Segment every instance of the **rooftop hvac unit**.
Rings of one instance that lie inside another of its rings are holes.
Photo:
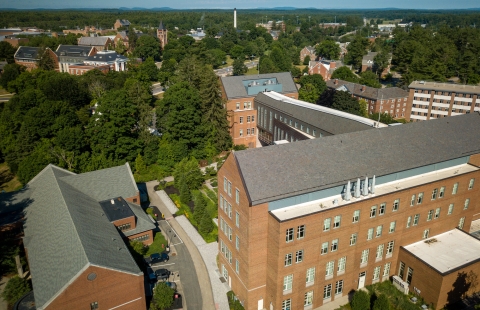
[[[400,291],[405,294],[408,294],[409,290],[409,286],[407,282],[403,281],[400,277],[396,276],[393,276],[392,279],[393,285]]]

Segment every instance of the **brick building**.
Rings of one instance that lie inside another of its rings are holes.
[[[468,231],[473,217],[478,211],[480,188],[474,181],[480,179],[480,151],[474,147],[480,145],[480,114],[474,113],[458,117],[354,132],[305,141],[231,153],[218,173],[219,189],[219,268],[226,281],[247,309],[315,309],[341,298],[347,304],[349,292],[399,274],[399,257],[403,257],[403,249],[409,250],[409,246],[424,239],[450,231],[456,227]],[[458,259],[460,254],[453,245],[450,254]],[[430,294],[421,289],[420,296],[427,298]]]
[[[163,21],[160,21],[159,27],[157,29],[157,38],[159,39],[161,48],[164,49],[165,45],[169,44],[168,43],[168,31],[165,26],[164,27]]]
[[[417,121],[426,120],[471,113],[480,111],[480,90],[479,86],[451,84],[434,82],[414,81],[409,86],[409,91],[408,104],[411,108],[410,120]]]
[[[128,29],[131,23],[127,20],[123,19],[117,19],[115,23],[114,24],[114,29],[117,30],[121,27],[126,27],[124,28]]]
[[[128,164],[121,166],[80,174],[76,174],[50,164],[26,185],[25,189],[16,193],[15,201],[23,201],[22,209],[25,213],[24,234],[24,243],[31,273],[36,309],[111,309],[121,307],[125,309],[145,309],[144,276],[129,251],[123,239],[136,240],[149,244],[153,241],[152,230],[155,226],[139,205],[140,201],[139,192]]]
[[[254,102],[258,116],[257,122],[258,132],[258,139],[268,145],[277,143],[277,141],[286,141],[291,142],[318,138],[327,136],[371,129],[377,127],[385,127],[385,125],[369,119],[318,105],[298,100],[271,91],[260,93],[256,96]]]
[[[40,47],[32,47],[20,46],[15,53],[14,56],[15,63],[26,67],[28,72],[39,67],[38,66]],[[54,63],[55,70],[58,71],[58,60],[57,56],[51,49],[47,47],[46,51],[52,59]]]
[[[361,72],[369,71],[373,71],[374,69],[375,63],[374,59],[378,52],[368,52],[368,54],[364,56],[363,55],[362,61]],[[388,65],[384,70],[381,75],[383,76],[387,75],[390,71],[390,65]],[[389,54],[389,63],[391,62],[392,56],[393,55]],[[376,37],[373,37],[371,43],[375,42]]]
[[[310,60],[311,61],[315,61],[317,57],[316,54],[315,47],[309,46],[305,46],[300,52],[300,61],[302,64],[306,56],[309,56]]]
[[[284,73],[274,73],[245,76],[229,76],[220,78],[222,91],[222,96],[226,102],[225,105],[230,125],[230,134],[235,145],[245,145],[252,149],[257,146],[257,120],[257,111],[254,105],[254,99],[257,94],[264,91],[274,91],[292,98],[298,98],[298,91],[291,75],[288,71]]]
[[[409,93],[397,87],[380,88],[380,89],[336,79],[334,80],[330,80],[326,82],[328,88],[338,91],[346,91],[352,94],[353,97],[365,100],[368,104],[367,108],[369,114],[378,113],[387,113],[396,119],[404,119],[409,120],[410,111],[412,106],[408,100]]]
[[[58,58],[59,66],[59,72],[68,72],[73,75],[70,70],[70,66],[83,65],[84,61],[90,56],[94,56],[97,52],[96,48],[91,46],[64,45],[60,44],[56,49],[55,53]]]
[[[94,47],[98,51],[108,50],[109,46],[113,46],[113,41],[107,36],[91,36],[87,37],[82,37],[78,39],[78,45],[81,46]]]
[[[464,294],[470,295],[476,291],[474,280],[480,273],[480,240],[455,227],[454,229],[400,248],[398,260],[398,278],[405,281],[410,286],[410,291],[423,297],[427,304],[433,304],[435,309],[443,309],[446,304],[451,305],[462,298]]]
[[[101,67],[108,66],[111,71],[127,71],[127,64],[128,58],[113,51],[103,50],[105,51],[99,51],[93,55],[86,58],[83,63],[88,66]]]
[[[310,61],[308,67],[308,74],[310,75],[317,74],[321,75],[325,82],[331,79],[331,76],[335,70],[339,67],[343,66],[343,63],[339,61],[324,60],[320,60],[318,61]]]

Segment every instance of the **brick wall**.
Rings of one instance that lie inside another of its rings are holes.
[[[148,235],[148,239],[144,240],[142,243],[147,246],[153,243],[154,239],[154,236],[152,230],[150,230],[145,232],[144,232],[130,236],[129,235],[128,240],[132,240],[139,237],[143,236]]]
[[[61,309],[80,310],[90,309],[91,302],[98,302],[98,309],[110,309],[122,305],[121,310],[131,310],[146,309],[146,304],[144,292],[144,275],[134,275],[94,266],[90,266],[83,272],[44,309],[49,310]],[[92,281],[87,280],[87,276],[93,272],[97,274],[96,279]]]

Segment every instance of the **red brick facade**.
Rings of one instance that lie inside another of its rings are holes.
[[[219,231],[220,257],[219,261],[221,273],[225,267],[228,273],[227,281],[247,310],[257,309],[260,303],[267,309],[272,305],[274,309],[282,309],[282,302],[291,299],[291,309],[299,309],[303,307],[305,294],[313,290],[313,308],[319,307],[358,288],[360,273],[366,272],[365,286],[375,282],[386,280],[397,272],[400,247],[422,240],[424,230],[429,228],[431,236],[453,229],[459,225],[460,218],[465,218],[463,230],[469,231],[471,221],[479,201],[480,186],[476,183],[474,189],[468,190],[469,179],[480,180],[480,172],[476,171],[383,195],[376,195],[336,208],[331,208],[301,217],[281,222],[268,211],[268,203],[253,206],[249,203],[242,178],[233,153],[228,158],[218,173],[219,193],[219,221],[225,221],[232,231],[231,241],[226,233]],[[386,203],[385,213],[370,217],[370,207]],[[441,208],[440,217],[427,222],[427,213],[434,208]],[[292,290],[283,291],[284,276],[293,275]],[[411,196],[424,192],[423,203],[410,206]],[[375,233],[378,226],[382,226],[382,234],[367,241],[368,230],[374,228]],[[315,280],[311,283],[305,283],[307,269],[315,267]],[[431,199],[432,190],[445,187],[445,192],[442,198]],[[408,217],[413,217],[417,214],[421,214],[417,225],[406,226]],[[327,262],[333,262],[334,267],[332,276],[325,277]],[[222,208],[223,197],[231,206],[231,218]],[[326,217],[332,219],[332,227],[327,231],[323,231],[323,224]],[[231,262],[222,252],[222,243],[226,245],[232,254]],[[362,251],[369,249],[367,264],[360,264]],[[294,231],[292,242],[286,242],[286,231],[292,227]],[[343,281],[343,291],[339,294],[334,294],[337,281]],[[345,270],[338,272],[339,258],[346,258]],[[324,299],[324,288],[331,284],[331,296]],[[305,232],[304,238],[298,238],[298,228],[304,224]],[[321,255],[321,247],[323,242],[328,242],[328,253]],[[471,164],[479,165],[480,155],[471,156]],[[380,258],[376,258],[377,247],[383,243],[384,248]],[[334,228],[333,221],[336,216],[341,216],[340,227]],[[296,263],[296,252],[303,250],[303,258],[301,262]],[[353,223],[353,216],[355,210],[360,210],[359,222]],[[285,267],[286,254],[292,254],[292,264]],[[379,279],[374,281],[373,276],[375,267],[380,267]],[[386,256],[388,244],[392,241],[394,245],[392,254]],[[447,216],[447,209],[452,202],[456,206],[451,214]],[[351,234],[357,234],[356,244],[350,245]],[[386,263],[390,263],[390,272],[383,278]],[[395,199],[400,199],[398,210],[392,210]],[[459,186],[457,194],[452,194],[453,185],[458,182]],[[470,198],[470,207],[464,211],[464,201]],[[338,247],[332,251],[333,240],[338,240]],[[237,211],[240,218],[238,228],[235,221]],[[237,187],[239,191],[239,204],[236,203],[236,191]],[[391,222],[395,222],[394,231],[389,233]],[[231,195],[228,194],[228,182],[231,182]],[[238,251],[236,247],[237,235],[240,241]],[[224,190],[224,177],[227,181],[227,191]],[[236,273],[237,260],[239,268]]]
[[[110,309],[118,307],[123,310],[131,310],[146,309],[146,303],[144,289],[144,278],[143,274],[137,275],[120,272],[113,270],[94,266],[90,266],[83,272],[44,309],[47,310],[54,310],[61,309],[80,310],[91,309],[91,303],[98,302],[98,309]],[[96,273],[96,278],[92,281],[88,281],[87,276],[92,273]]]

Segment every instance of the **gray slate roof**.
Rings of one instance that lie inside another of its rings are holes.
[[[269,92],[266,93],[259,93],[255,98],[255,102],[259,102],[264,105],[280,111],[297,119],[328,132],[334,135],[357,131],[372,129],[373,125],[362,123],[353,119],[348,118],[351,114],[346,113],[324,107],[320,107],[333,113],[328,113],[297,105],[291,104],[282,100],[277,100],[271,97]],[[370,119],[364,119],[367,121],[373,123]],[[346,115],[346,117],[342,117],[341,113]]]
[[[128,58],[122,55],[118,54],[114,51],[102,51],[92,56],[87,57],[84,62],[110,62],[118,60],[122,60],[124,61],[128,60]]]
[[[314,47],[310,46],[305,46],[305,47],[310,53],[315,54],[316,52]]]
[[[277,78],[278,83],[282,85],[282,94],[289,93],[293,93],[298,92],[297,88],[290,73],[291,72],[284,72],[280,73],[272,73],[256,75],[238,76],[231,76],[221,77],[221,81],[224,87],[226,93],[227,99],[241,98],[246,97],[251,97],[247,92],[242,82],[242,81],[249,80],[271,78]]]
[[[121,25],[124,26],[130,26],[130,22],[128,20],[122,19],[120,19],[118,20]]]
[[[362,89],[363,85],[355,83],[345,81],[341,80],[335,80],[333,79],[326,82],[327,87],[334,89],[337,89],[344,85],[350,93],[354,95],[371,99],[382,99],[386,100],[392,98],[401,98],[408,97],[409,92],[397,87],[377,88],[366,86],[364,92]],[[337,81],[337,84],[334,82]]]
[[[368,52],[368,54],[363,56],[362,61],[362,65],[372,65],[374,61],[375,56],[379,53],[377,52]]]
[[[163,23],[163,21],[160,21],[160,23],[158,29],[161,30],[166,30],[166,28]]]
[[[476,113],[402,125],[374,129],[285,144],[234,152],[235,157],[252,205],[267,202],[329,188],[367,176],[380,176],[441,162],[473,154],[480,153],[480,115]]]
[[[27,59],[36,60],[37,58],[38,53],[40,50],[40,48],[38,47],[34,47],[20,46],[17,50],[14,56],[14,58],[19,59]]]
[[[28,251],[30,269],[37,308],[47,306],[63,288],[86,268],[91,265],[108,268],[122,272],[138,275],[142,274],[124,243],[117,229],[111,224],[100,206],[97,198],[124,190],[122,196],[127,197],[135,192],[136,186],[128,174],[129,167],[126,165],[78,175],[52,165],[49,165],[32,180],[28,183],[27,188],[31,201],[27,208],[24,228],[25,236],[25,246]],[[109,178],[101,178],[101,171],[104,171]]]
[[[149,217],[141,207],[141,206],[133,203],[127,202],[131,209],[135,215],[136,219],[136,225],[135,229],[132,229],[121,233],[126,237],[131,236],[148,230],[152,230],[156,228],[156,227],[153,223]]]
[[[59,56],[68,56],[83,57],[87,57],[91,51],[93,47],[89,46],[68,45],[64,45],[60,44],[56,50],[55,53]]]
[[[105,36],[99,36],[95,37],[81,37],[78,42],[78,45],[89,46],[105,46],[107,42],[109,39],[109,37]]]

